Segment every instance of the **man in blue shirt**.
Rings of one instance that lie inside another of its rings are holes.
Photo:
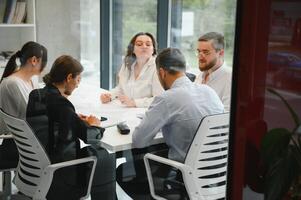
[[[201,85],[190,81],[185,74],[186,66],[185,58],[179,49],[171,48],[164,49],[157,57],[156,62],[157,74],[161,84],[165,91],[160,95],[156,96],[138,127],[134,130],[132,139],[133,141],[133,147],[142,148],[150,145],[150,143],[159,131],[161,130],[166,143],[169,148],[168,157],[179,162],[184,162],[186,154],[195,134],[201,120],[204,116],[219,113],[223,113],[224,107],[221,101],[213,89],[206,85]],[[149,194],[147,180],[145,180],[146,175],[143,160],[135,159],[136,177],[130,181],[124,181],[118,176],[118,182],[123,189],[135,199],[135,195],[144,194]],[[155,174],[161,177],[170,177],[170,168],[161,166],[156,170]],[[160,156],[165,156],[165,151],[160,151]]]
[[[178,48],[166,48],[156,57],[156,64],[158,76],[161,84],[166,91],[160,95],[155,97],[139,126],[135,130],[132,137],[134,147],[141,148],[149,145],[150,142],[161,129],[166,143],[168,145],[169,149],[168,157],[173,160],[184,162],[185,157],[191,142],[202,118],[208,115],[216,114],[224,112],[224,106],[215,91],[206,85],[202,85],[191,82],[185,75],[186,67],[185,58]]]

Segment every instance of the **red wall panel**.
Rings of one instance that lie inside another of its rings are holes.
[[[262,176],[264,172],[262,166],[259,150],[262,136],[272,128],[279,127],[292,128],[292,123],[289,114],[281,101],[271,94],[267,92],[266,88],[272,88],[276,90],[285,97],[296,112],[300,115],[301,111],[301,1],[278,1],[246,0],[238,2],[236,45],[234,58],[231,121],[231,139],[229,159],[228,190],[228,199],[240,199],[247,198],[251,191],[258,193],[263,192],[263,181]],[[248,186],[249,193],[244,192]]]

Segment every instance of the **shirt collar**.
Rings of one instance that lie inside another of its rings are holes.
[[[155,61],[154,62],[155,57],[153,55],[144,65],[141,70],[139,75],[138,78],[142,76],[147,69],[148,68],[151,66],[152,66],[152,65]],[[132,64],[131,69],[132,77],[134,77],[134,67],[137,61],[136,61]]]
[[[192,83],[185,75],[175,80],[170,88],[174,88],[181,87],[187,84]]]
[[[202,74],[202,80],[205,78],[206,74],[209,74],[209,79],[208,81],[212,80],[212,78],[213,80],[215,76],[216,78],[217,73],[218,75],[220,71],[223,71],[220,69],[224,68],[225,64],[225,61],[221,66],[217,67],[219,66],[215,66],[206,71],[205,70]]]
[[[155,58],[155,56],[151,56],[153,57],[150,57],[146,63],[144,64],[143,68],[151,66],[154,62]],[[132,71],[137,61],[135,61],[131,66],[131,69]]]

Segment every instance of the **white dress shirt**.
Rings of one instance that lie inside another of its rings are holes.
[[[223,113],[224,107],[214,90],[205,85],[201,85],[191,82],[185,75],[175,81],[169,90],[167,90],[160,95],[154,98],[154,100],[150,106],[139,126],[134,130],[132,138],[134,147],[142,148],[149,145],[149,143],[161,129],[166,143],[169,147],[169,158],[177,161],[184,162],[185,157],[200,122],[203,117],[212,114]]]
[[[133,63],[130,70],[123,64],[121,67],[119,74],[119,83],[115,88],[111,90],[111,93],[113,98],[120,94],[126,95],[134,100],[137,107],[148,107],[151,103],[153,101],[153,97],[158,95],[162,93],[163,89],[159,81],[156,70],[155,57],[151,57],[148,61],[142,68],[139,76],[135,80],[134,67],[136,62]]]
[[[209,87],[213,88],[220,98],[225,107],[225,111],[229,111],[230,109],[231,96],[232,70],[224,65],[222,65],[222,66],[215,70],[216,71],[209,72],[209,77],[206,83],[206,85],[211,86]],[[202,84],[205,77],[205,74],[208,73],[208,72],[201,72],[197,77],[195,81],[196,82]]]

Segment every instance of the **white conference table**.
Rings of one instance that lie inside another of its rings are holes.
[[[127,150],[132,149],[132,134],[136,126],[140,123],[141,117],[145,112],[147,108],[128,108],[121,104],[119,100],[115,100],[111,102],[103,105],[100,101],[100,94],[108,91],[95,86],[89,85],[83,83],[76,89],[75,89],[69,99],[74,105],[77,113],[88,115],[92,114],[98,117],[102,116],[108,118],[108,120],[101,123],[101,126],[106,128],[102,139],[101,140],[101,146],[106,149],[110,152],[114,153]],[[130,129],[130,133],[127,135],[123,135],[118,132],[116,125],[119,122],[123,122],[124,120]],[[164,143],[163,135],[159,132],[154,139],[149,145]]]

